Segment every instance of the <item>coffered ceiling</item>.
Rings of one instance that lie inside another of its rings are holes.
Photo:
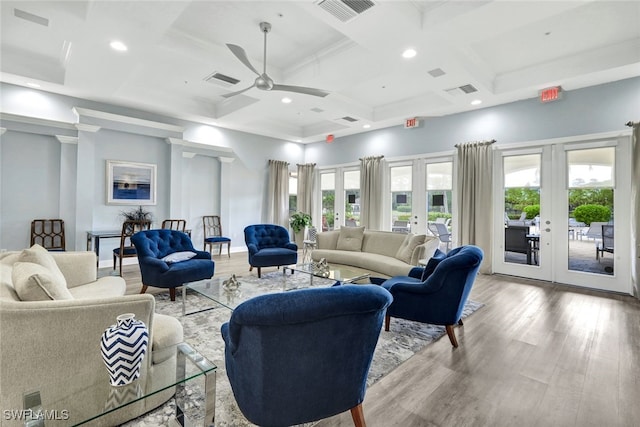
[[[329,133],[338,137],[403,123],[406,118],[440,116],[533,97],[543,88],[558,85],[570,90],[640,75],[640,1],[382,1],[297,0],[293,1],[1,1],[0,80],[17,85],[39,84],[42,90],[140,109],[292,141],[309,142],[324,140]],[[254,68],[263,72],[263,36],[260,21],[273,24],[267,36],[267,73],[276,83],[326,89],[330,95],[323,97],[253,88],[229,99],[222,96],[251,86],[257,76],[230,51],[226,44],[241,45]],[[124,53],[113,50],[108,44],[117,39],[129,48]],[[216,73],[239,81],[233,85],[209,76]],[[406,60],[401,53],[412,47],[418,54]],[[354,12],[346,3],[360,6],[364,11]],[[480,105],[470,105],[473,100],[483,101]],[[293,102],[283,104],[284,96]]]

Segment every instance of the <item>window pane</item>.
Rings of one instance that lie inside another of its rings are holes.
[[[615,147],[602,148],[570,151],[567,152],[568,170],[568,178],[569,188],[582,188],[587,187],[591,188],[598,187],[614,187],[614,169]]]
[[[289,177],[289,194],[292,195],[297,195],[297,177]]]
[[[504,157],[504,184],[505,188],[540,187],[540,166],[541,158],[540,154],[533,154],[531,155],[524,155]]]
[[[426,184],[427,190],[452,190],[452,162],[444,162],[442,163],[430,163],[426,165]]]
[[[320,174],[321,184],[321,190],[334,190],[335,188],[335,173],[322,173],[324,174]]]
[[[412,187],[412,166],[400,166],[398,167],[390,167],[390,178],[391,190],[392,192],[405,191],[411,191]]]
[[[345,171],[344,174],[344,188],[347,189],[359,189],[360,187],[360,172],[361,171],[358,170],[354,171]]]

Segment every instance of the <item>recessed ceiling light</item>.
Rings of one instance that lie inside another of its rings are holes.
[[[402,54],[403,57],[406,58],[411,58],[415,57],[417,53],[416,50],[409,48],[410,49],[406,49]]]
[[[363,128],[367,129],[371,127],[371,125],[369,124],[365,124],[364,123]]]
[[[115,40],[110,43],[110,47],[115,50],[118,51],[127,51],[128,49],[126,45],[123,42]]]
[[[29,82],[28,81],[27,86],[34,88],[40,88],[41,86],[39,84],[31,82]]]
[[[281,99],[281,102],[287,104],[292,102],[292,99],[287,97],[285,97]]]
[[[482,100],[476,99],[475,101],[474,99],[471,103],[471,105],[478,105],[482,103]]]

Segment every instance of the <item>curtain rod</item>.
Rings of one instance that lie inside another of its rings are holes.
[[[295,164],[298,166],[316,166],[316,163],[307,163],[305,164]]]
[[[384,155],[379,155],[381,156],[370,156],[362,158],[359,158],[360,161],[368,159],[383,159],[384,157]]]
[[[498,142],[494,139],[490,140],[480,141],[465,143],[461,144],[457,144],[453,147],[457,148],[462,146],[463,145],[471,144],[484,145],[488,145]]]

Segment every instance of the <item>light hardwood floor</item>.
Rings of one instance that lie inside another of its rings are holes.
[[[640,301],[630,297],[505,276],[478,276],[470,297],[486,305],[466,320],[464,326],[455,330],[461,347],[453,349],[446,336],[418,353],[369,389],[364,402],[364,413],[369,427],[468,426],[640,426]],[[249,274],[246,253],[235,253],[230,258],[215,255],[216,275]],[[137,266],[126,266],[123,273],[130,292],[140,292],[140,278]],[[317,427],[353,426],[351,415],[347,412],[320,422]]]

